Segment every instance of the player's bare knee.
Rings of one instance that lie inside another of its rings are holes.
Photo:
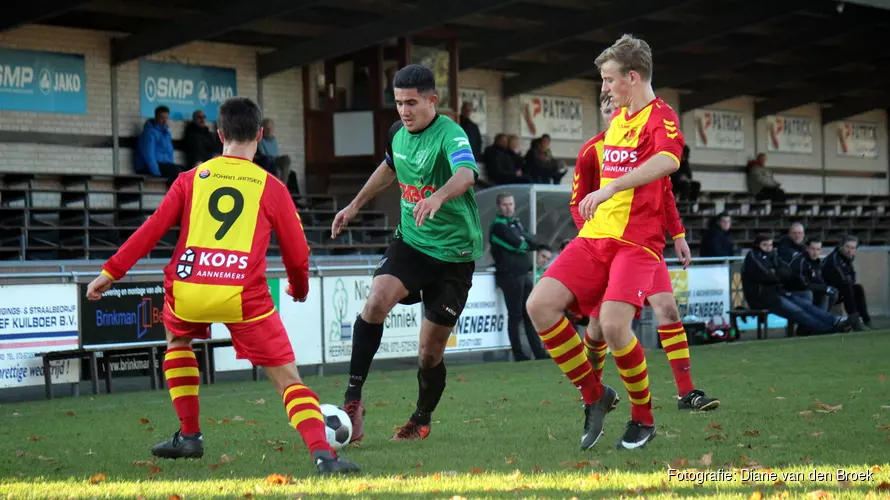
[[[605,340],[611,344],[622,339],[626,335],[626,331],[630,329],[630,325],[625,322],[608,319],[600,319],[600,326],[601,334]]]
[[[659,324],[672,324],[680,322],[681,319],[677,307],[673,304],[660,304],[653,309]]]
[[[597,318],[593,318],[591,317],[588,324],[587,329],[587,335],[591,340],[596,341],[604,341],[605,338],[598,320]]]
[[[444,352],[442,352],[432,346],[421,350],[419,357],[419,367],[424,370],[427,370],[437,366],[442,361]]]

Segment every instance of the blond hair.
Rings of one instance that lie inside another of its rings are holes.
[[[621,75],[626,75],[631,71],[637,72],[643,80],[650,81],[652,76],[652,52],[648,43],[629,34],[625,34],[616,41],[613,45],[606,49],[596,58],[595,63],[598,69],[601,69],[602,65],[609,61],[614,61],[618,64]]]

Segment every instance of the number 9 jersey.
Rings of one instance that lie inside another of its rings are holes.
[[[273,229],[277,234],[285,267],[295,297],[304,297],[308,294],[309,250],[298,213],[288,190],[279,180],[251,162],[240,158],[220,156],[180,175],[174,183],[156,211],[103,266],[103,274],[115,280],[121,279],[174,226],[180,226],[179,236],[171,262],[164,268],[165,306],[177,319],[197,323],[240,323],[262,319],[275,313],[266,278],[266,255]]]

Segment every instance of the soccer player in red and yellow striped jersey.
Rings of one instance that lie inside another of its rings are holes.
[[[693,385],[688,344],[676,301],[673,294],[672,281],[666,263],[663,259],[653,278],[653,282],[645,301],[652,307],[658,323],[658,332],[674,376],[678,391],[678,408],[682,410],[708,411],[719,407],[719,400],[708,396]],[[599,172],[605,131],[589,141],[580,151],[576,165],[570,208],[578,229],[582,229],[585,221],[581,218],[578,206],[585,196],[599,188]],[[676,205],[670,180],[667,178],[663,207],[664,225],[674,242],[675,252],[686,268],[690,260],[688,243],[685,238],[686,232]],[[597,317],[591,317],[584,338],[585,351],[597,376],[601,378],[606,356],[607,346]],[[600,111],[607,129],[615,112],[609,94],[600,94]]]
[[[651,49],[645,41],[626,34],[596,58],[603,81],[602,90],[621,111],[612,121],[604,137],[600,187],[580,201],[579,213],[586,222],[578,235],[548,269],[532,293],[527,304],[528,312],[545,345],[560,368],[581,391],[585,412],[581,449],[591,449],[603,434],[605,416],[618,400],[615,390],[603,385],[584,353],[583,345],[563,314],[565,309],[572,305],[585,315],[599,314],[603,331],[631,400],[631,420],[618,444],[619,448],[633,449],[645,446],[655,435],[645,355],[631,329],[631,322],[642,306],[645,293],[650,289],[655,271],[661,263],[664,244],[663,213],[665,178],[678,169],[684,143],[676,113],[654,94],[651,83],[652,71]]]
[[[254,102],[245,98],[231,98],[219,107],[218,134],[223,143],[223,155],[179,175],[155,212],[102,267],[102,273],[88,287],[87,298],[97,300],[119,280],[176,224],[181,229],[172,260],[164,269],[165,304],[163,318],[167,333],[167,348],[163,368],[173,404],[182,426],[171,438],[152,447],[152,455],[163,458],[202,458],[204,449],[199,422],[199,366],[191,345],[193,339],[209,339],[211,323],[224,323],[230,332],[237,359],[247,359],[255,366],[261,366],[280,393],[291,425],[300,433],[320,474],[357,471],[359,467],[336,455],[326,438],[326,430],[317,395],[301,382],[290,340],[269,293],[266,276],[266,256],[272,231],[277,233],[289,284],[286,291],[297,301],[304,301],[309,291],[308,247],[300,219],[288,190],[279,180],[251,162],[262,134],[262,112]]]

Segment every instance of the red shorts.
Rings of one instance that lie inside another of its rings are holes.
[[[236,323],[227,323],[226,326],[229,330],[237,359],[247,359],[255,366],[281,366],[295,361],[295,356],[286,330],[277,311],[262,319],[250,322]],[[168,332],[177,337],[189,337],[195,339],[210,339],[210,323],[195,323],[182,320],[171,313],[165,305],[164,310],[164,324]]]
[[[569,307],[574,311],[585,316],[598,317],[599,309],[602,302],[609,301],[625,302],[636,306],[639,313],[645,297],[652,285],[653,277],[658,266],[662,266],[662,261],[643,247],[608,238],[594,239],[578,237],[574,239],[548,268],[543,276],[558,280],[570,290],[575,298],[575,302]]]
[[[662,258],[662,264],[656,268],[653,278],[652,284],[648,293],[645,294],[647,298],[644,304],[649,305],[648,297],[660,293],[673,293],[673,286],[671,277],[667,267],[667,263]]]

